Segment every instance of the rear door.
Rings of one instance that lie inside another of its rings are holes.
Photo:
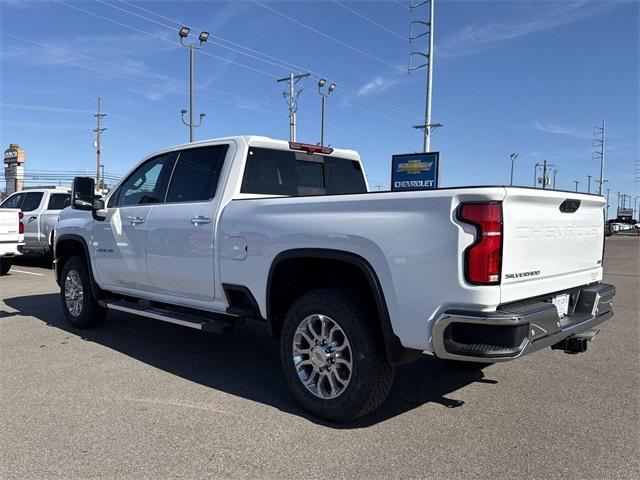
[[[146,227],[147,236],[146,259],[147,271],[153,292],[195,300],[212,301],[215,295],[214,280],[214,239],[216,215],[222,190],[218,187],[220,176],[226,157],[231,158],[235,151],[230,144],[219,144],[180,151],[167,193],[166,202],[153,208],[150,213]]]
[[[606,203],[603,197],[565,192],[542,190],[509,188],[503,203],[503,214],[504,226],[501,299],[502,303],[554,292],[598,281],[602,278],[602,263],[604,232],[604,207]]]

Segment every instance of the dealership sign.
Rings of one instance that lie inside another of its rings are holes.
[[[392,156],[392,167],[391,190],[396,191],[425,190],[438,188],[439,152],[401,154]]]

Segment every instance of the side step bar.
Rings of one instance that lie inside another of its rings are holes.
[[[226,321],[217,319],[213,319],[190,314],[171,311],[153,307],[148,305],[129,302],[125,300],[113,301],[99,302],[104,306],[109,309],[120,311],[137,315],[162,321],[200,330],[205,332],[223,334],[230,333],[234,327],[233,323]]]

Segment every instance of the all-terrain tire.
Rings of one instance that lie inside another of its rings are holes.
[[[97,326],[103,323],[107,313],[107,309],[99,305],[99,304],[93,293],[90,276],[84,259],[78,255],[69,259],[64,265],[61,276],[60,289],[61,301],[64,314],[72,326],[79,328],[89,328]]]
[[[354,293],[341,288],[328,288],[311,291],[303,295],[292,304],[283,323],[280,340],[281,348],[281,360],[286,380],[295,397],[303,406],[316,415],[330,421],[341,422],[351,421],[373,411],[383,403],[391,388],[394,376],[394,368],[387,360],[377,317],[370,307]],[[349,344],[352,368],[349,382],[341,393],[333,399],[320,398],[309,390],[300,377],[294,361],[294,339],[299,326],[307,319],[317,315],[328,317],[342,330]]]

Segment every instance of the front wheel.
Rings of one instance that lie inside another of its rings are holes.
[[[78,328],[88,328],[96,326],[100,324],[104,321],[107,310],[99,305],[97,300],[93,295],[91,287],[91,279],[84,261],[82,257],[77,256],[69,259],[64,265],[61,276],[61,300],[64,313],[71,325]]]
[[[357,300],[350,292],[342,289],[329,288],[312,291],[300,297],[291,307],[284,321],[281,337],[281,356],[285,377],[296,399],[306,408],[320,417],[333,421],[350,421],[366,414],[380,406],[389,393],[394,377],[394,368],[387,362],[376,316],[371,314],[365,303]]]

